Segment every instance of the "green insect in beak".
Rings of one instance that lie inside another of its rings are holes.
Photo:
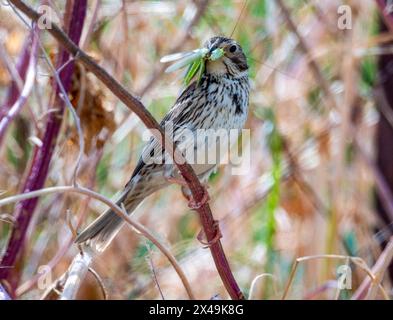
[[[205,68],[205,64],[207,60],[216,61],[224,55],[224,51],[221,47],[216,49],[209,55],[209,50],[206,48],[201,48],[185,53],[176,53],[171,55],[165,56],[159,61],[163,63],[179,60],[170,66],[165,70],[166,74],[188,66],[187,72],[184,77],[184,82],[186,86],[190,83],[195,76],[197,76],[197,83],[199,84],[201,78],[204,72]]]

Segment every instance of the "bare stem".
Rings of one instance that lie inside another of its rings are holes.
[[[375,270],[370,270],[364,260],[359,257],[348,256],[331,254],[321,254],[319,255],[307,256],[301,257],[296,259],[292,267],[292,269],[281,299],[284,300],[287,298],[288,294],[290,288],[297,270],[299,263],[312,260],[321,259],[329,259],[350,261],[357,265],[361,269],[368,275],[367,281],[369,280],[375,283],[376,277],[373,272]],[[380,291],[385,299],[388,300],[388,296],[386,292],[380,283],[378,283],[377,286]]]
[[[276,0],[276,1],[282,12],[285,20],[289,28],[296,36],[299,42],[299,46],[302,52],[307,56],[309,65],[312,72],[315,78],[318,82],[327,100],[328,106],[333,109],[337,109],[337,105],[336,100],[330,89],[329,83],[325,78],[321,70],[316,62],[313,58],[311,51],[307,43],[300,33],[296,25],[291,16],[290,12],[287,7],[282,0]]]
[[[76,255],[72,263],[67,272],[67,279],[65,283],[64,288],[61,295],[60,300],[74,300],[76,296],[80,286],[88,271],[90,265],[93,259],[93,254],[88,251],[81,254]]]
[[[183,271],[170,251],[144,226],[126,214],[121,208],[106,197],[91,190],[80,186],[57,186],[55,187],[46,188],[9,197],[0,200],[0,207],[12,203],[36,197],[53,193],[64,193],[71,192],[85,195],[98,200],[110,207],[113,211],[133,228],[153,243],[168,259],[179,276],[190,298],[195,299],[190,285]]]
[[[371,272],[376,275],[374,278],[365,278],[354,294],[351,300],[362,300],[367,298],[372,300],[376,294],[377,288],[381,288],[381,283],[383,276],[385,272],[392,260],[393,254],[393,239],[392,237],[379,257],[373,268]]]

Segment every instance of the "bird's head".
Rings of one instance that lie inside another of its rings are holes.
[[[234,76],[240,75],[245,72],[248,68],[247,60],[245,55],[241,47],[235,40],[228,38],[220,36],[215,36],[206,41],[204,47],[208,50],[206,62],[206,72],[208,73],[220,75],[227,74]],[[217,49],[221,49],[222,53],[218,59],[209,59],[209,56],[217,52]]]
[[[169,73],[188,66],[187,72],[184,78],[185,84],[188,85],[193,78],[197,77],[199,81],[204,73],[215,75],[229,75],[235,77],[243,76],[247,71],[248,67],[246,57],[240,45],[235,40],[228,38],[218,36],[210,38],[205,44],[204,47],[188,52],[175,53],[162,57],[160,61],[163,63],[174,62],[174,63],[164,70]]]

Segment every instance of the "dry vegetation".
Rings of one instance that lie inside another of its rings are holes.
[[[241,43],[249,59],[252,90],[247,128],[251,129],[251,168],[245,175],[233,176],[229,167],[222,167],[210,180],[210,203],[214,217],[220,221],[223,246],[235,277],[247,298],[251,287],[253,299],[280,299],[285,294],[287,299],[350,299],[365,279],[376,276],[372,289],[381,281],[384,290],[369,290],[370,298],[379,299],[389,295],[391,284],[385,273],[391,258],[392,247],[381,257],[381,244],[389,240],[390,234],[380,219],[374,202],[375,182],[385,181],[373,164],[376,152],[375,131],[379,119],[374,90],[380,46],[391,39],[391,33],[378,33],[378,10],[374,0],[345,1],[352,8],[352,28],[344,31],[337,28],[337,8],[343,1],[289,0],[285,1],[249,0],[242,13],[244,1],[228,0],[203,2],[204,1],[90,1],[80,46],[114,77],[142,100],[156,119],[161,119],[173,103],[181,89],[181,81],[174,75],[165,75],[159,58],[173,51],[184,51],[200,47],[205,39],[216,34],[230,35],[240,19],[232,36]],[[79,116],[83,133],[84,151],[77,178],[78,184],[111,198],[119,192],[128,180],[143,146],[144,124],[80,64],[76,64],[69,93],[70,100]],[[44,293],[43,282],[52,282],[66,271],[78,249],[72,242],[74,235],[70,226],[82,228],[106,208],[101,202],[79,195],[59,193],[41,197],[27,232],[24,250],[12,272],[17,273],[16,296],[22,299],[40,298]],[[111,245],[93,264],[111,299],[161,299],[183,299],[187,296],[178,276],[164,255],[151,243],[129,228],[124,228]],[[133,216],[155,234],[172,252],[183,269],[197,298],[209,298],[216,294],[228,298],[209,252],[195,239],[201,228],[197,214],[189,209],[177,185],[173,186],[148,198]],[[26,178],[34,149],[41,144],[48,115],[53,104],[52,71],[39,50],[34,86],[23,108],[0,140],[0,186],[2,199],[19,193]],[[0,103],[2,108],[13,76],[11,71],[20,55],[29,32],[18,16],[8,7],[1,5],[0,10]],[[79,152],[78,132],[71,113],[66,109],[44,186],[71,185]],[[13,223],[14,204],[0,208],[0,253],[4,253]],[[102,289],[90,272],[79,293],[78,298],[102,299]],[[352,271],[352,289],[337,290],[338,268],[347,264]],[[58,43],[45,31],[40,31],[42,45],[53,61],[59,50]],[[65,1],[52,0],[48,1],[62,17]],[[52,268],[51,279],[36,276],[48,270],[45,266]],[[290,273],[297,258],[317,255],[299,262],[296,270]],[[283,13],[281,2],[287,7],[289,15]],[[298,29],[295,34],[289,18]]]

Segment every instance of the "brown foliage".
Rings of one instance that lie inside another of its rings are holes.
[[[114,118],[114,113],[105,106],[105,95],[96,78],[89,72],[87,72],[81,64],[77,63],[77,67],[72,80],[72,88],[70,92],[70,100],[79,115],[84,136],[85,150],[84,149],[85,154],[89,154],[91,150],[101,150],[105,142],[115,129],[116,125]],[[78,134],[74,126],[70,140],[74,144],[78,145]]]

